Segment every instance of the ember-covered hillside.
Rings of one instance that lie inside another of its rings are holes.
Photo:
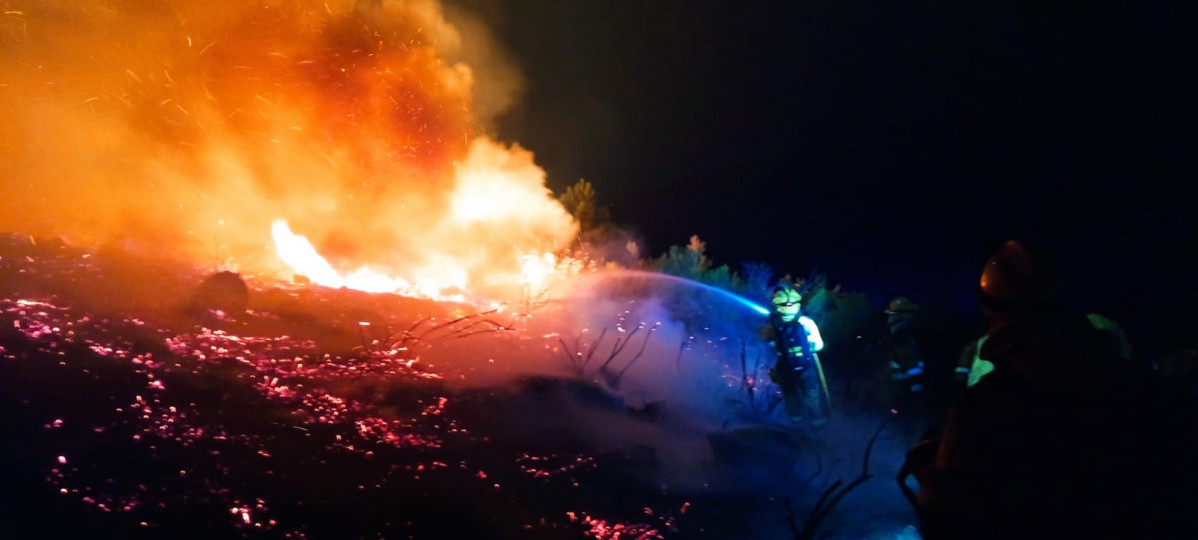
[[[653,399],[645,389],[570,364],[560,335],[537,328],[538,315],[475,311],[465,306],[385,295],[249,280],[111,251],[87,251],[54,241],[9,235],[0,247],[0,412],[3,416],[3,537],[290,538],[789,538],[785,499],[800,526],[819,493],[839,476],[856,477],[874,421],[819,442],[796,440],[728,401],[721,426],[681,398]],[[898,532],[911,518],[893,484],[874,479],[828,516],[824,527],[863,536]],[[722,385],[717,366],[686,377],[673,354],[663,358],[650,344],[657,326],[635,336],[626,352],[603,358],[622,368],[642,348],[630,380],[659,363],[678,371],[669,385],[692,385],[682,393],[705,393],[699,400],[722,401],[696,377],[711,375]],[[873,450],[873,474],[891,478],[899,448],[884,436]]]

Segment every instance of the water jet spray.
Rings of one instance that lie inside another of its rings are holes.
[[[618,273],[606,272],[595,275],[605,277],[640,277],[669,280],[684,285],[692,286],[715,293],[753,311],[757,314],[763,316],[770,316],[770,311],[764,307],[744,297],[723,289],[686,278],[672,275],[646,271],[621,269]]]

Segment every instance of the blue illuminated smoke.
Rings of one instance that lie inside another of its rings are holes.
[[[770,316],[770,311],[764,307],[736,294],[713,286],[677,276],[659,273],[635,270],[620,270],[616,273],[629,276],[633,276],[667,280],[684,285],[695,287],[715,293],[736,303],[749,309],[762,316]]]

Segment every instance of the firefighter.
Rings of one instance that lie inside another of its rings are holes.
[[[788,418],[793,425],[800,426],[806,425],[818,429],[828,423],[830,406],[826,382],[817,352],[823,349],[824,344],[816,323],[810,318],[801,314],[802,295],[792,287],[783,285],[774,288],[772,298],[773,308],[769,323],[763,330],[765,339],[774,349],[777,355],[775,367],[770,372],[771,378],[782,390]]]
[[[1147,381],[1112,351],[1107,333],[1095,328],[1085,316],[1067,311],[1050,267],[1020,243],[1008,242],[986,262],[980,282],[979,301],[990,327],[979,354],[994,363],[994,370],[965,391],[952,409],[933,458],[926,452],[912,452],[902,471],[915,475],[921,483],[915,500],[924,539],[949,538],[1170,537],[1174,512],[1161,503],[1163,494],[1177,488],[1168,484],[1161,464],[1171,462]]]
[[[915,319],[919,306],[905,297],[898,297],[891,301],[884,312],[887,316],[887,326],[891,341],[888,368],[891,380],[896,383],[899,396],[908,396],[921,393],[925,388],[925,364],[922,351],[915,332]]]
[[[928,395],[929,379],[925,362],[925,355],[916,326],[919,306],[907,298],[900,296],[892,300],[884,311],[887,316],[888,340],[886,350],[886,360],[890,386],[890,408],[897,420],[894,432],[905,442],[914,442],[925,428],[925,419],[929,410]]]

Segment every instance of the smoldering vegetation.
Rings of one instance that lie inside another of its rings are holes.
[[[6,505],[16,513],[5,525],[15,539],[48,529],[53,537],[97,529],[135,537],[241,535],[268,537],[403,535],[427,538],[447,522],[455,532],[499,538],[611,537],[617,530],[633,537],[779,538],[791,536],[788,518],[800,528],[818,515],[820,529],[856,537],[897,532],[913,520],[891,479],[905,445],[886,430],[870,444],[885,414],[840,408],[833,426],[819,434],[795,434],[782,423],[755,328],[722,334],[671,311],[668,290],[659,284],[613,285],[605,279],[521,309],[488,309],[262,280],[107,251],[89,251],[53,241],[9,235],[0,250],[4,317],[0,356],[6,437]],[[819,497],[839,479],[841,488],[860,476],[868,448],[870,477],[821,515]],[[35,517],[47,511],[78,518],[49,523]],[[711,313],[714,321],[735,308],[724,305]]]

